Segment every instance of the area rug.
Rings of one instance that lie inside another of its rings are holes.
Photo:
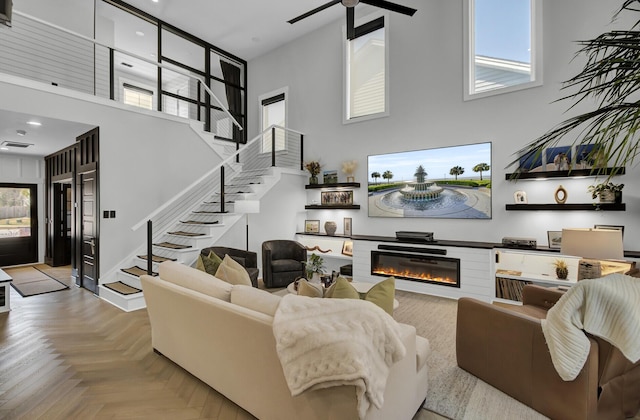
[[[401,305],[394,311],[394,317],[397,321],[415,326],[418,334],[430,340],[431,352],[427,360],[429,371],[429,389],[424,408],[454,420],[505,419],[521,419],[532,420],[547,419],[543,415],[480,380],[457,366],[455,351],[455,338],[457,307],[457,301],[455,300],[408,292],[396,291],[396,297]]]
[[[69,287],[60,281],[53,278],[32,266],[21,267],[2,269],[13,279],[11,286],[23,297],[38,295],[68,289]]]

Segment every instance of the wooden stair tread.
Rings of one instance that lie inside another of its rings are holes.
[[[147,274],[147,271],[137,266],[133,266],[133,267],[126,268],[122,268],[121,271],[125,272],[125,273],[133,275],[137,277]],[[158,273],[154,272],[152,272],[152,276],[158,276]]]
[[[207,236],[203,233],[199,233],[180,231],[176,231],[172,232],[168,232],[168,234],[180,236],[192,237],[205,236]]]
[[[176,244],[168,242],[163,242],[154,244],[156,246],[172,249],[185,249],[192,248],[192,246],[190,245],[184,245]]]
[[[208,221],[210,222],[202,221],[189,220],[187,221],[180,221],[180,223],[187,224],[191,224],[210,225],[217,224],[220,222],[218,221]]]
[[[155,255],[152,255],[152,262],[160,263],[166,261],[175,261],[178,259],[174,258],[171,258],[163,257]],[[137,257],[141,259],[146,260],[148,259],[148,256],[146,255],[138,255]]]

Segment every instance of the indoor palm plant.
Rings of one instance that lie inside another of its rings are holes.
[[[602,34],[594,39],[578,42],[582,47],[576,55],[586,55],[586,63],[580,73],[566,81],[562,89],[577,88],[577,92],[566,95],[559,100],[570,99],[574,100],[573,107],[585,100],[593,100],[597,105],[596,109],[570,118],[544,134],[517,152],[518,158],[509,165],[518,164],[521,157],[540,157],[544,149],[555,146],[567,134],[577,132],[580,136],[572,143],[582,145],[594,145],[587,159],[595,160],[598,155],[605,157],[591,169],[595,174],[610,163],[614,168],[610,176],[614,175],[622,168],[631,164],[640,152],[638,141],[640,102],[636,96],[640,85],[640,30],[640,20],[636,20],[630,30],[614,30]],[[640,0],[625,0],[620,9],[614,16],[614,20],[623,12],[640,12]],[[524,168],[518,168],[513,177],[517,177]]]

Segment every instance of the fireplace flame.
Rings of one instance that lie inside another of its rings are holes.
[[[372,270],[374,274],[388,276],[404,277],[405,278],[421,280],[434,282],[450,284],[457,284],[456,280],[449,277],[445,277],[433,276],[429,273],[416,273],[409,270],[398,270],[394,268],[390,267],[385,267],[383,268],[376,268]]]

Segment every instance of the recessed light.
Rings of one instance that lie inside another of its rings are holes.
[[[9,148],[2,146],[4,147],[0,147],[0,150],[4,151],[8,151],[9,149]]]
[[[135,32],[137,36],[143,37],[145,35],[144,32],[140,31],[137,31]]]
[[[159,0],[152,0],[152,2],[157,3],[158,3]]]
[[[24,130],[20,129],[16,131],[17,135],[20,136],[24,136],[28,133]]]
[[[35,121],[28,121],[27,124],[29,125],[36,126],[40,126],[43,125],[39,122]]]

